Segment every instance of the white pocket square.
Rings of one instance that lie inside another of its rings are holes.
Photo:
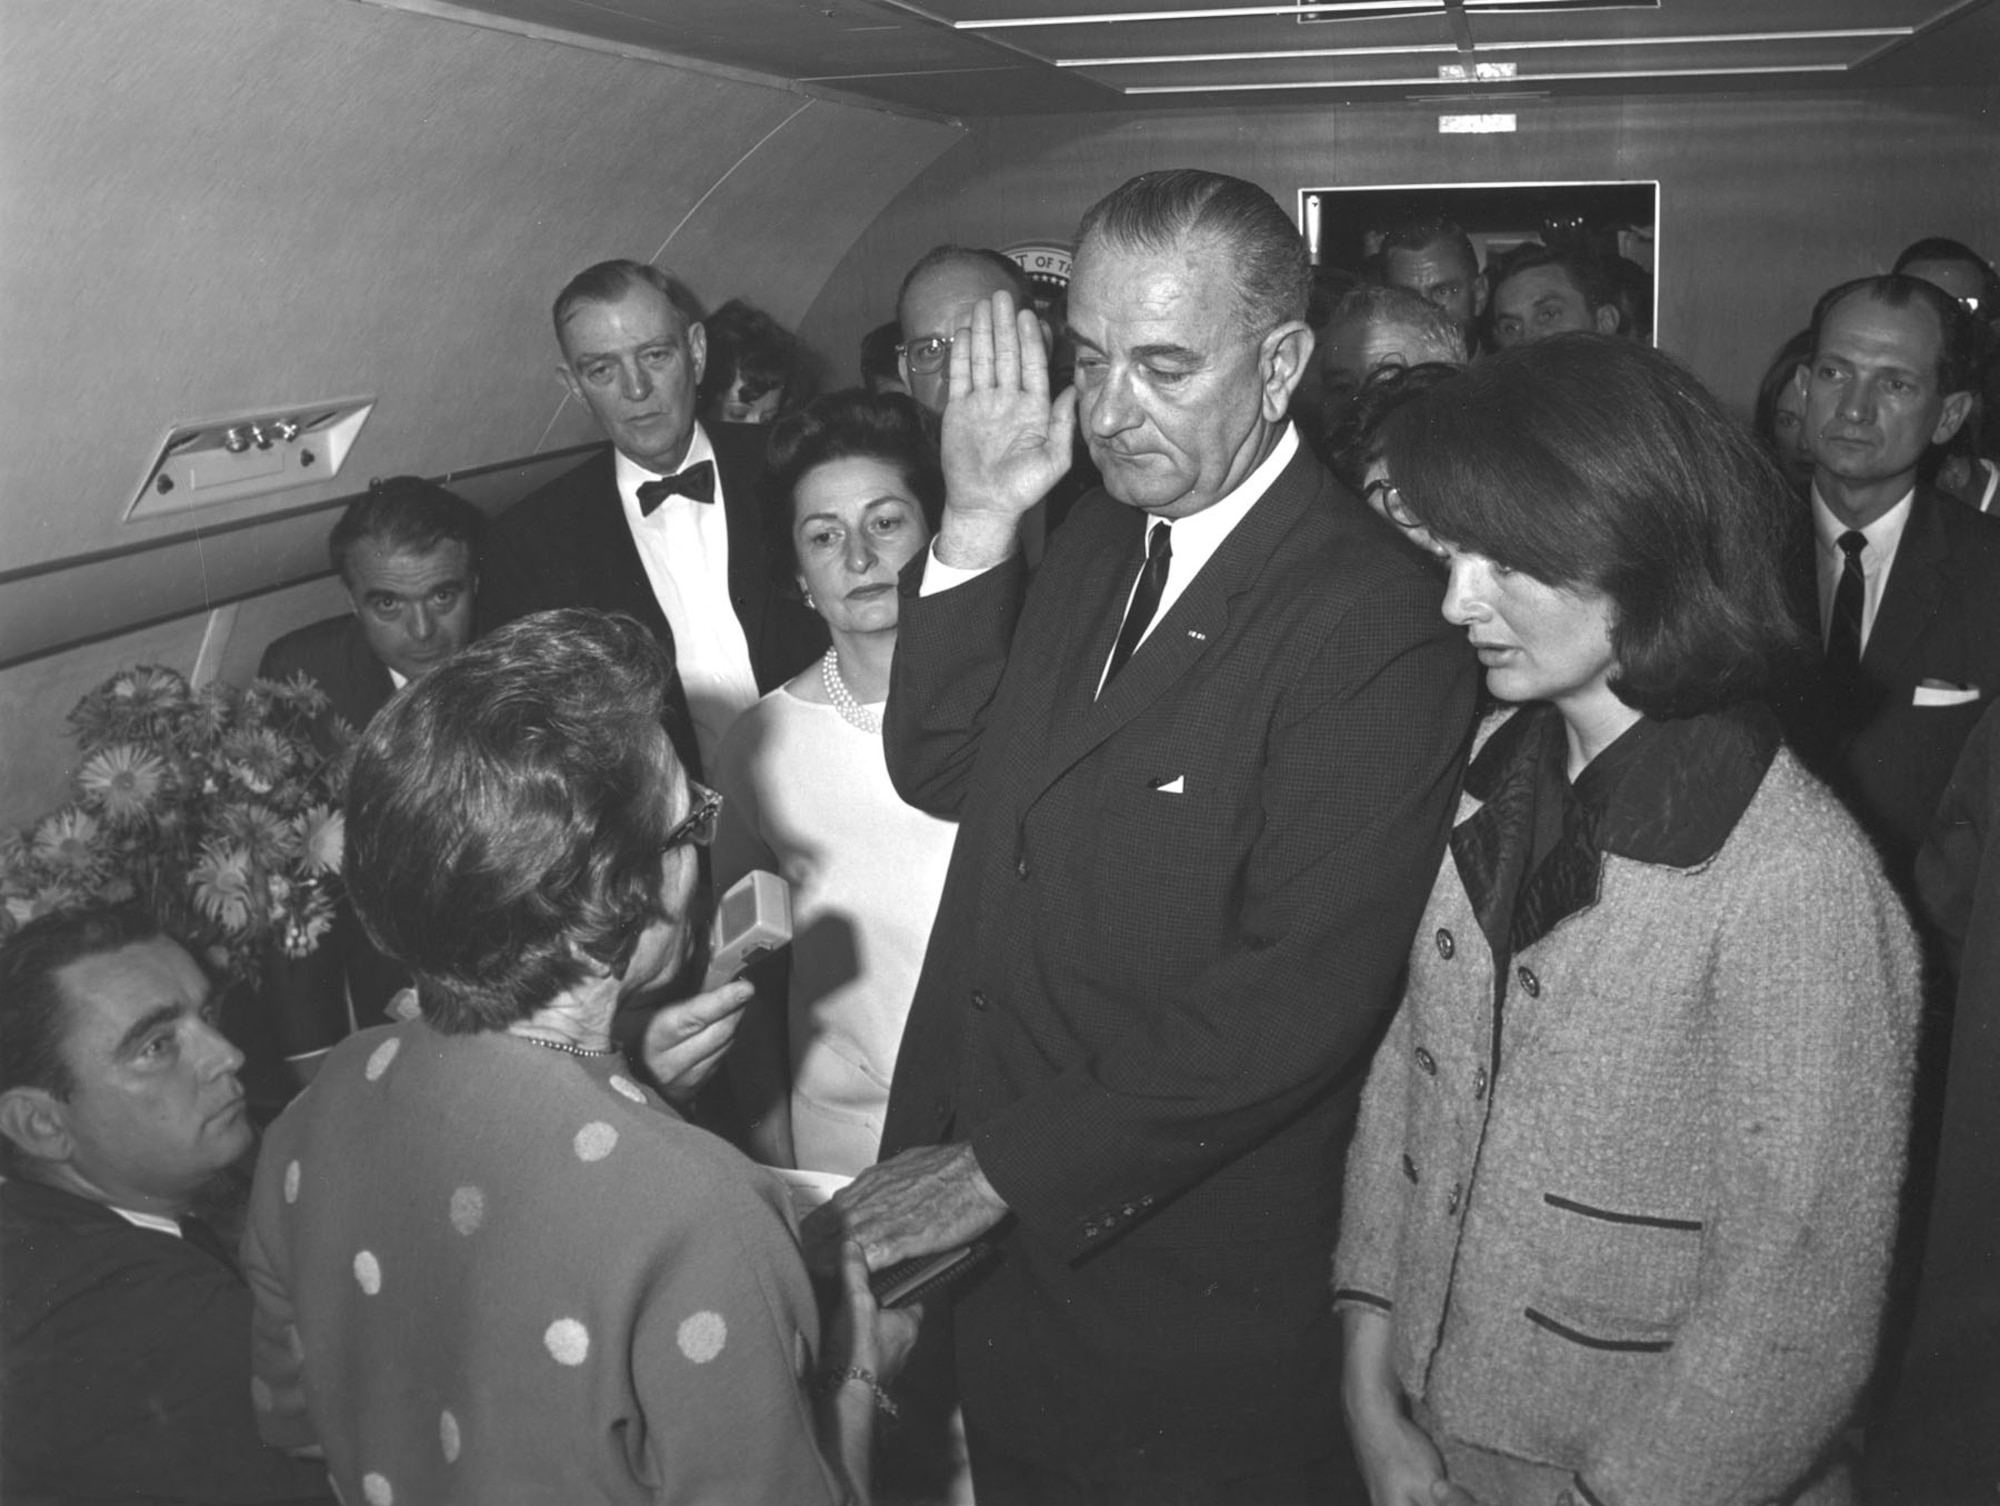
[[[1980,689],[1975,686],[1957,686],[1929,683],[1923,683],[1915,687],[1912,705],[1918,707],[1949,707],[1967,704],[1980,699]]]
[[[1174,794],[1185,794],[1185,774],[1166,780],[1153,782],[1151,787],[1159,793]]]

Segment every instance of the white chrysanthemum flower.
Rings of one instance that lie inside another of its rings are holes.
[[[76,874],[86,874],[98,865],[102,855],[98,843],[101,827],[94,815],[75,807],[68,807],[45,818],[37,827],[34,838],[35,857],[54,868]]]
[[[201,859],[189,872],[189,881],[197,904],[202,912],[232,934],[241,935],[249,929],[253,914],[250,854],[245,849],[212,842],[204,846]]]
[[[151,753],[129,744],[118,744],[99,751],[84,763],[77,780],[87,799],[100,807],[113,822],[131,821],[144,816],[160,792],[167,771],[163,761]]]
[[[293,819],[302,855],[306,874],[337,873],[341,867],[344,851],[344,811],[323,805],[314,805]]]

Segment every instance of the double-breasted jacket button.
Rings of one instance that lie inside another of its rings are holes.
[[[1437,1064],[1435,1058],[1427,1049],[1420,1046],[1416,1048],[1414,1055],[1417,1065],[1425,1074],[1434,1077],[1437,1073]]]
[[[1456,1217],[1460,1207],[1462,1198],[1462,1184],[1454,1184],[1448,1195],[1446,1202],[1446,1215]]]
[[[975,989],[970,992],[970,1003],[976,1011],[985,1011],[988,1006],[987,997],[982,990]]]
[[[1537,975],[1524,964],[1517,968],[1517,981],[1530,998],[1540,997],[1541,985]]]
[[[1476,1101],[1483,1101],[1489,1084],[1489,1075],[1486,1067],[1482,1065],[1476,1068],[1473,1078],[1474,1097]]]
[[[1402,1158],[1402,1170],[1410,1182],[1415,1183],[1419,1182],[1418,1170],[1412,1157],[1406,1152]]]
[[[1441,958],[1449,960],[1455,955],[1455,940],[1450,930],[1442,927],[1437,930],[1435,937],[1436,948]]]

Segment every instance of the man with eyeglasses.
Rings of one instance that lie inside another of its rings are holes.
[[[1033,307],[1033,288],[1020,266],[996,250],[947,244],[929,250],[906,274],[897,297],[901,342],[896,348],[903,382],[917,402],[934,416],[943,412],[949,400],[948,365],[954,334],[970,325],[973,308],[999,291],[1007,291],[1021,308]]]
[[[969,328],[974,308],[1002,290],[1009,293],[1018,309],[1035,308],[1034,287],[1020,266],[999,251],[945,244],[928,251],[906,275],[897,300],[902,343],[896,346],[900,372],[911,395],[934,419],[943,414],[949,400],[948,367],[955,336]],[[1087,456],[1073,454],[1070,472],[1050,490],[1023,524],[1023,550],[1031,566],[1039,563],[1047,533],[1061,522],[1073,504],[1100,481]],[[1051,349],[1054,337],[1046,322],[1040,320],[1044,346]]]

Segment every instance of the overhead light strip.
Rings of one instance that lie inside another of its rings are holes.
[[[1559,83],[1586,81],[1737,76],[1767,76],[1783,74],[1843,73],[1849,70],[1844,63],[1742,67],[1521,74],[1516,81]],[[1434,78],[1418,76],[1388,79],[1298,81],[1120,86],[1121,95],[1144,95],[1292,91],[1312,89],[1340,89],[1420,86],[1439,82]]]
[[[1307,11],[1322,16],[1332,13],[1364,15],[1388,12],[1412,16],[1445,15],[1452,7],[1444,0],[1292,0],[1288,3],[1222,6],[1218,7],[951,20],[947,24],[955,30],[990,30],[1269,16],[1297,16]],[[1508,0],[1458,0],[1465,9],[1494,15],[1510,10],[1559,12],[1572,10],[1658,8],[1654,0]],[[917,9],[898,0],[889,0],[900,8]]]
[[[1915,30],[1907,26],[1802,32],[1775,32],[1623,38],[1595,38],[1534,42],[1480,42],[1477,52],[1546,51],[1592,48],[1681,45],[1718,45],[1738,43],[1868,40],[1909,36]],[[1140,55],[1094,58],[1053,59],[1053,65],[1060,68],[1085,68],[1139,65],[1299,59],[1455,53],[1459,50],[1453,43],[1423,43],[1392,46]]]
[[[1100,13],[1038,17],[955,20],[949,24],[956,30],[989,30],[1069,25],[1086,25],[1267,16],[1296,16],[1303,9],[1297,0],[1284,4],[1234,5],[1208,8]],[[1327,0],[1313,5],[1311,10],[1363,13],[1393,10],[1407,12],[1420,5],[1427,14],[1444,14],[1443,0]]]

